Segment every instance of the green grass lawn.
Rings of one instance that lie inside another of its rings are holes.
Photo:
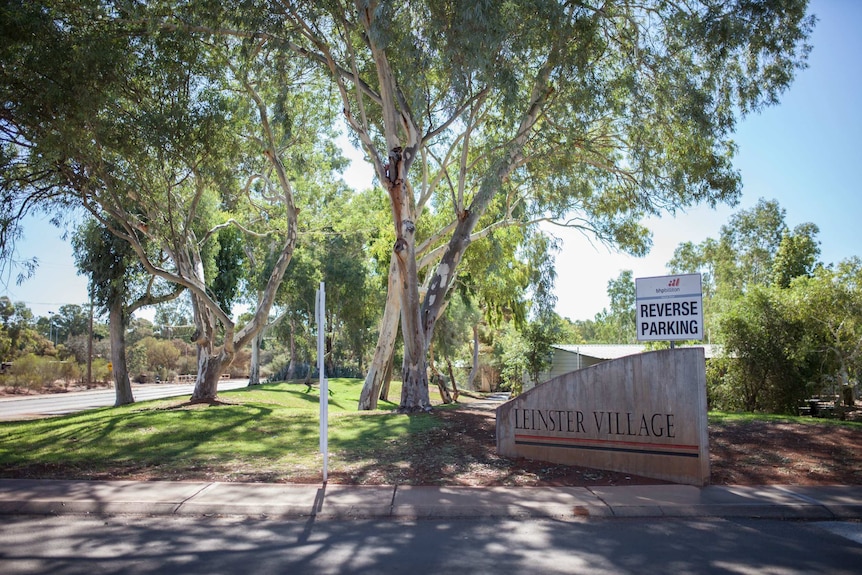
[[[736,424],[743,424],[753,422],[786,422],[798,424],[812,425],[817,424],[829,424],[849,427],[851,428],[862,429],[862,422],[858,421],[844,421],[837,419],[822,418],[807,416],[794,416],[778,414],[769,414],[744,412],[740,413],[734,412],[727,412],[711,411],[708,415],[709,424],[715,425]]]
[[[0,477],[197,480],[318,483],[322,478],[322,457],[319,451],[319,391],[298,383],[276,383],[220,393],[218,404],[189,404],[186,397],[143,402],[117,408],[98,409],[60,417],[20,422],[0,422]],[[493,435],[475,437],[445,416],[448,407],[439,406],[430,414],[396,415],[397,403],[381,402],[379,412],[360,412],[356,410],[363,382],[357,379],[330,379],[333,396],[329,398],[329,479],[336,483],[409,484],[422,469],[426,480],[443,484],[474,472],[514,482],[524,473],[493,453]],[[710,412],[710,426],[736,426],[753,421],[777,421],[810,424],[834,423],[859,428],[861,424],[811,418]],[[400,384],[393,382],[389,398],[400,400]],[[477,444],[488,445],[487,451],[476,451]],[[472,441],[473,452],[466,446]]]
[[[319,452],[319,391],[297,383],[278,383],[219,393],[220,404],[189,405],[184,397],[138,403],[117,408],[98,409],[66,416],[32,421],[0,423],[0,477],[116,477],[155,476],[166,479],[179,478],[228,481],[293,480],[307,478],[310,483],[320,479],[323,459]],[[328,384],[333,393],[329,403],[329,431],[330,469],[359,477],[403,457],[417,436],[444,423],[430,415],[403,416],[392,413],[398,403],[380,402],[377,412],[356,412],[363,380],[331,379]],[[400,385],[393,381],[389,399],[400,400]]]

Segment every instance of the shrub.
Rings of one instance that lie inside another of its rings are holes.
[[[64,380],[68,384],[67,375],[71,375],[72,380],[77,379],[80,372],[78,366],[73,362],[61,362],[49,357],[37,356],[33,354],[27,354],[17,359],[9,370],[7,382],[15,392],[22,388],[35,391],[39,391],[59,380]]]

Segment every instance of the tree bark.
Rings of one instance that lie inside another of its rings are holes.
[[[150,293],[151,284],[144,295],[133,302],[127,308],[124,304],[124,299],[117,294],[109,301],[109,333],[111,344],[111,363],[116,395],[115,406],[134,403],[134,399],[128,372],[126,350],[126,331],[127,321],[136,310],[147,305],[154,305],[175,299],[184,289],[178,285],[173,291],[156,297]]]
[[[256,337],[252,339],[252,344],[249,379],[248,386],[260,385],[260,346],[263,336],[262,330]]]
[[[431,376],[434,380],[438,388],[438,391],[444,404],[448,404],[453,403],[453,399],[446,386],[445,377],[437,370],[433,352],[433,345],[429,351],[429,367],[431,372]]]
[[[388,281],[387,296],[374,355],[369,367],[361,393],[358,408],[360,410],[376,410],[378,398],[385,400],[387,398],[381,395],[384,384],[388,384],[391,377],[391,369],[401,310],[400,289],[398,285],[398,273],[397,262],[393,256],[390,265]]]
[[[447,357],[446,361],[450,378],[452,384],[453,392],[453,401],[457,402],[460,394],[455,377],[453,366],[451,360]]]
[[[387,185],[390,197],[397,237],[393,250],[393,256],[397,263],[402,305],[401,310],[401,323],[404,342],[404,357],[402,367],[402,394],[398,412],[403,413],[427,412],[431,410],[428,387],[427,346],[420,310],[421,306],[415,246],[415,225],[413,217],[413,202],[406,184],[406,171],[413,152],[410,148],[404,152],[399,146],[390,150],[387,174]]]
[[[217,392],[218,386],[224,367],[229,364],[233,357],[223,350],[214,354],[209,353],[207,350],[201,347],[198,356],[198,371],[196,383],[194,391],[190,401],[193,403],[211,402],[217,400]]]
[[[537,123],[544,104],[553,90],[549,87],[551,66],[545,64],[534,79],[529,107],[523,113],[517,134],[498,157],[483,179],[478,191],[470,204],[461,215],[437,267],[429,283],[429,288],[422,305],[421,316],[423,324],[423,336],[426,348],[432,340],[435,325],[443,310],[463,256],[471,241],[471,235],[479,220],[486,212],[491,202],[510,175],[522,162],[524,148]]]
[[[467,387],[469,389],[473,389],[473,384],[479,370],[479,337],[478,324],[473,325],[473,341],[472,364],[470,373],[468,378]]]
[[[109,308],[109,328],[111,344],[111,355],[112,373],[115,389],[115,406],[119,406],[134,403],[134,399],[126,360],[126,345],[125,340],[126,316],[122,300],[116,297]]]
[[[385,370],[383,378],[383,383],[380,389],[379,400],[382,401],[389,401],[389,395],[394,363],[394,347],[392,353],[386,364]]]

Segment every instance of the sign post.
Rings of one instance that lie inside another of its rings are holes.
[[[638,341],[668,340],[672,342],[680,340],[703,340],[703,311],[701,274],[686,274],[681,275],[641,278],[636,278],[636,320]]]
[[[629,473],[697,486],[707,485],[710,477],[705,364],[705,352],[697,346],[675,350],[664,350],[635,354],[565,373],[510,400],[496,409],[497,454]],[[703,340],[702,284],[700,274],[682,275],[636,279],[636,315],[638,340],[684,340]]]
[[[323,457],[323,469],[322,473],[323,483],[327,483],[328,477],[328,382],[325,376],[324,358],[325,352],[325,283],[321,282],[316,294],[315,306],[317,328],[318,326],[317,348],[319,379],[320,430],[320,451]]]

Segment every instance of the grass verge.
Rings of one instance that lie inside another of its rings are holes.
[[[810,417],[812,416],[796,416],[777,414],[772,414],[741,412],[730,412],[710,411],[708,415],[708,421],[710,425],[746,424],[755,422],[788,423],[808,425],[832,425],[857,429],[862,429],[862,421],[844,421],[837,419]]]
[[[124,407],[93,410],[57,418],[0,423],[0,478],[124,479],[317,483],[322,479],[322,458],[319,452],[319,392],[302,384],[281,383],[223,392],[215,404],[189,404],[185,397],[139,403]],[[439,405],[431,414],[397,415],[395,403],[381,402],[379,412],[356,412],[362,380],[332,378],[329,425],[329,481],[340,484],[415,485],[589,485],[632,484],[629,474],[605,472],[524,459],[510,460],[496,454],[493,413],[471,409],[468,401],[453,409]],[[858,484],[858,435],[862,424],[812,418],[711,412],[709,416],[712,466],[715,480],[726,484],[805,483],[815,481],[825,484]],[[797,462],[789,474],[776,475],[774,459]],[[394,382],[389,397],[400,398],[400,387]]]
[[[319,391],[315,388],[309,391],[305,384],[279,383],[220,393],[217,404],[190,404],[183,398],[149,401],[116,408],[99,409],[61,417],[31,421],[0,423],[0,477],[51,477],[55,471],[64,478],[134,478],[138,472],[165,479],[202,479],[224,481],[320,481],[322,458],[319,452]],[[333,393],[329,403],[329,430],[330,470],[360,482],[383,469],[391,473],[408,460],[411,446],[421,445],[423,434],[446,423],[426,414],[407,416],[393,414],[396,403],[380,402],[380,412],[356,412],[363,380],[331,379],[328,384]],[[390,398],[400,398],[400,386],[393,382]]]

